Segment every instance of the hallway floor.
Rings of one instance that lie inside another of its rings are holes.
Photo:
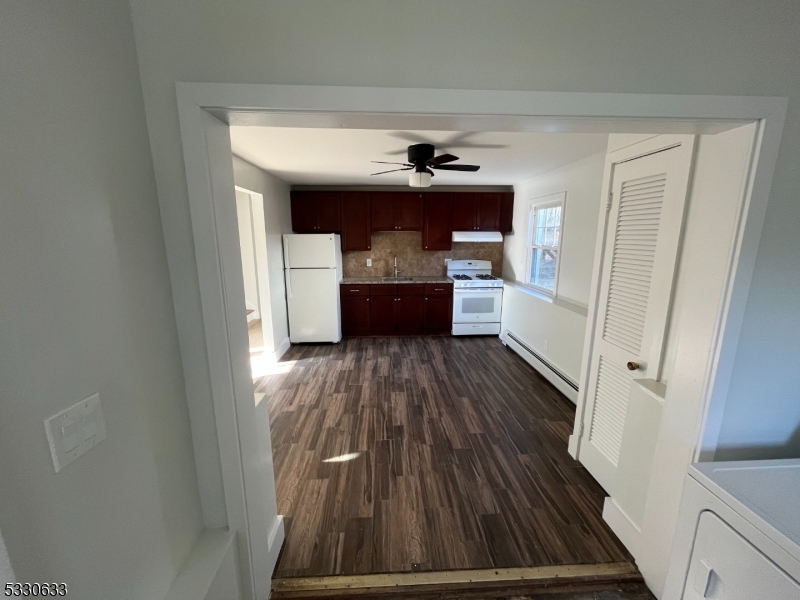
[[[411,337],[346,339],[339,345],[294,345],[281,360],[279,373],[256,380],[256,391],[265,393],[269,404],[279,513],[285,515],[286,542],[274,577],[290,577],[623,562],[633,560],[600,517],[605,494],[589,473],[566,452],[574,418],[574,406],[525,362],[495,338]]]

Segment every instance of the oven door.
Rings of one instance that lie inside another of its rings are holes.
[[[493,289],[454,289],[453,323],[499,323],[500,321],[503,288]]]

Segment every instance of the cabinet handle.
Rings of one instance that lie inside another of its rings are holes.
[[[367,298],[368,303],[370,300],[370,298]]]
[[[435,288],[435,291],[444,291],[444,289],[442,288]]]
[[[357,292],[360,290],[355,289],[351,289],[350,292]]]

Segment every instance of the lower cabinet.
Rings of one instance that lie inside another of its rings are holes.
[[[453,286],[448,283],[438,284],[411,284],[340,285],[343,335],[355,336],[360,335],[395,335],[429,333],[446,333],[452,329],[452,316]]]
[[[432,332],[440,332],[450,330],[452,325],[452,302],[451,298],[435,296],[425,298],[424,330]]]
[[[390,333],[394,332],[396,324],[396,310],[397,298],[393,296],[376,295],[370,297],[371,305],[370,309],[371,311],[370,328],[372,333]]]

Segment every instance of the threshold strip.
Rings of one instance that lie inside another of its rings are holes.
[[[554,565],[534,567],[475,569],[440,571],[406,572],[402,573],[279,578],[272,581],[272,593],[391,588],[414,588],[420,586],[439,586],[473,584],[492,584],[534,582],[542,580],[580,579],[589,578],[639,575],[637,568],[631,562],[567,565]]]

